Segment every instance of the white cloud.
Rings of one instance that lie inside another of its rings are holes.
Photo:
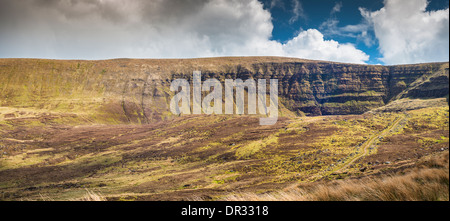
[[[311,59],[326,60],[342,62],[363,63],[369,59],[369,56],[360,50],[356,49],[353,45],[349,44],[341,44],[333,40],[324,40],[324,35],[315,29],[309,29],[309,30],[301,32],[298,36],[286,43],[283,48],[288,55],[296,57],[306,57]]]
[[[331,14],[336,14],[334,13],[340,12],[343,5],[342,6],[342,2],[336,2],[334,7],[333,8],[331,12]]]
[[[303,7],[300,1],[298,0],[292,0],[292,11],[293,15],[289,21],[290,24],[295,23],[300,18],[306,19],[306,15],[304,11]]]
[[[270,8],[272,9],[276,7],[279,7],[285,9],[284,1],[282,0],[271,0],[270,4]]]
[[[319,30],[321,30],[326,36],[331,37],[339,36],[340,37],[352,38],[356,40],[356,43],[362,42],[368,47],[372,47],[375,43],[373,36],[369,33],[370,25],[368,21],[366,20],[358,24],[354,25],[350,24],[342,27],[339,26],[339,21],[336,14],[340,12],[343,6],[342,2],[336,2],[330,13],[330,17],[326,20],[319,26]]]
[[[426,9],[428,4],[427,0],[386,0],[383,8],[374,12],[370,12],[361,8],[361,13],[373,26],[377,38],[379,42],[380,51],[384,57],[381,60],[388,64],[419,63],[424,62],[449,61],[449,9],[428,12]]]
[[[78,1],[66,0],[1,0],[0,5],[0,57],[28,57],[70,59],[103,59],[123,57],[132,58],[184,58],[222,56],[287,56],[303,58],[358,63],[365,62],[369,56],[349,44],[341,44],[332,40],[325,40],[320,32],[314,29],[300,32],[298,36],[285,44],[271,40],[273,28],[271,13],[263,8],[263,4],[256,0],[155,0],[151,1],[137,0],[116,0],[112,1],[96,0],[82,0]]]

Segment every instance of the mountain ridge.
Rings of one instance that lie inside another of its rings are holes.
[[[85,113],[93,119],[108,123],[147,123],[167,119],[173,117],[169,110],[169,102],[174,93],[169,90],[171,81],[177,78],[183,78],[191,81],[193,71],[202,71],[202,80],[215,78],[222,82],[226,79],[279,79],[280,107],[282,114],[311,115],[311,116],[324,115],[361,114],[402,98],[437,98],[448,97],[448,62],[442,62],[406,65],[394,65],[386,66],[342,63],[279,57],[222,57],[218,58],[173,59],[119,59],[90,61],[86,60],[11,59],[0,59],[0,77],[4,80],[0,81],[0,106],[54,110],[66,112]]]

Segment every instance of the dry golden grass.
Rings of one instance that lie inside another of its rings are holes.
[[[324,184],[319,184],[315,186],[308,185],[300,186],[294,189],[270,193],[261,194],[249,193],[239,193],[228,196],[223,199],[229,201],[449,201],[449,153],[445,152],[439,156],[428,159],[417,164],[417,167],[404,175],[387,175],[383,177],[358,180],[342,180]]]
[[[78,201],[106,201],[106,198],[100,194],[98,193],[96,193],[87,189],[86,190],[87,193],[80,199],[75,200]]]
[[[101,194],[88,189],[85,189],[86,193],[81,197],[74,197],[64,200],[58,199],[60,198],[55,198],[55,196],[51,196],[47,194],[43,194],[39,193],[39,198],[32,198],[34,199],[26,198],[25,198],[21,200],[28,201],[107,201],[107,199]]]

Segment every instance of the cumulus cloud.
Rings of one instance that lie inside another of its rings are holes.
[[[325,40],[320,32],[314,29],[300,32],[298,36],[285,44],[271,40],[273,26],[270,12],[264,9],[262,3],[256,0],[108,0],[23,0],[19,1],[9,0],[1,0],[0,5],[0,57],[27,57],[69,59],[102,59],[126,57],[131,58],[183,58],[225,56],[290,56],[304,58],[359,63],[364,62],[369,57],[351,44],[341,44],[332,40]]]
[[[449,9],[434,11],[426,11],[428,3],[427,0],[385,0],[385,4],[383,8],[377,11],[373,12],[364,9],[360,9],[363,16],[373,27],[377,38],[379,42],[379,49],[383,56],[381,60],[388,64],[417,63],[426,62],[449,61]]]
[[[364,52],[357,49],[351,44],[341,44],[333,40],[324,40],[324,35],[315,29],[309,29],[309,30],[301,32],[298,36],[286,43],[283,47],[287,54],[295,57],[299,57],[303,56],[312,59],[321,59],[325,57],[329,60],[334,61],[342,62],[351,61],[354,63],[363,63],[369,59],[369,56],[364,53]]]

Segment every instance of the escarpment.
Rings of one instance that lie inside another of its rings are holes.
[[[153,59],[138,60],[134,59],[122,59],[98,61],[75,61],[28,59],[0,59],[0,106],[6,107],[36,109],[83,114],[100,122],[111,123],[149,123],[172,117],[168,106],[173,93],[170,89],[171,81],[178,78],[192,80],[192,72],[198,70],[202,72],[202,79],[215,78],[222,82],[226,79],[278,79],[280,104],[291,112],[312,115],[360,114],[401,98],[436,98],[448,96],[449,63],[438,63],[390,66],[372,65],[360,65],[275,57],[236,57],[230,58],[182,59],[159,60]]]

